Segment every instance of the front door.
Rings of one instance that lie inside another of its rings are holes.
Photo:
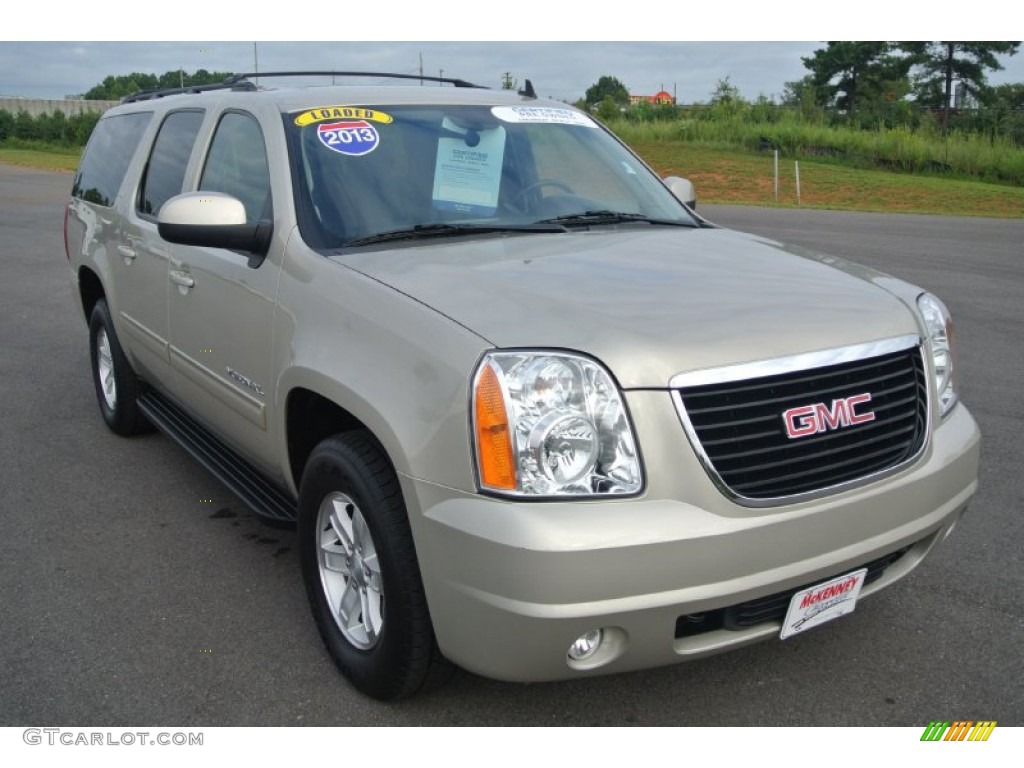
[[[248,458],[268,469],[273,469],[273,457],[267,432],[267,401],[272,389],[272,330],[282,247],[276,237],[267,258],[257,268],[249,267],[249,254],[214,248],[173,246],[170,257],[170,361],[175,373],[175,387],[184,403],[205,423]],[[271,186],[264,139],[258,122],[251,114],[228,110],[220,117],[202,167],[198,189],[228,193],[243,202],[249,222],[273,218]]]

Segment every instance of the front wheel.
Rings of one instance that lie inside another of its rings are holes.
[[[381,447],[367,432],[355,431],[321,441],[310,456],[300,486],[298,533],[303,577],[314,617],[327,649],[344,676],[361,692],[381,700],[393,700],[414,694],[430,682],[451,672],[437,650],[409,524],[397,477]]]

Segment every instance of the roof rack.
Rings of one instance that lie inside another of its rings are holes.
[[[321,76],[344,77],[371,77],[425,81],[450,84],[460,88],[479,88],[486,89],[486,86],[477,85],[461,79],[393,73],[350,71],[294,71],[241,73],[232,75],[220,83],[165,89],[151,89],[135,92],[121,99],[122,104],[159,98],[170,95],[199,93],[208,91],[229,89],[239,91],[254,91],[258,88],[248,79],[262,77]]]
[[[224,82],[220,83],[164,89],[149,89],[136,92],[122,98],[120,103],[124,104],[154,99],[177,94],[189,94],[217,90],[229,89],[239,91],[256,91],[256,86],[250,82],[242,80],[236,80],[233,76]]]
[[[396,73],[355,71],[292,71],[270,72],[256,72],[237,74],[226,79],[225,84],[242,81],[251,78],[301,76],[371,77],[425,81],[450,84],[462,88],[477,88],[486,89],[486,86],[479,85],[460,79]]]

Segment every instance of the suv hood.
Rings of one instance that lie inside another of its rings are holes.
[[[878,285],[887,277],[839,259],[820,256],[726,229],[632,228],[438,241],[393,249],[352,252],[333,256],[334,260],[369,276],[441,312],[498,347],[560,348],[589,354],[606,364],[623,388],[664,388],[677,373],[845,346],[920,331],[909,307]]]

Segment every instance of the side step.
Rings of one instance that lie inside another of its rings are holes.
[[[266,479],[250,464],[167,398],[151,389],[138,399],[139,408],[153,424],[178,444],[231,490],[256,514],[271,521],[293,523],[297,520],[296,502],[284,491]]]

